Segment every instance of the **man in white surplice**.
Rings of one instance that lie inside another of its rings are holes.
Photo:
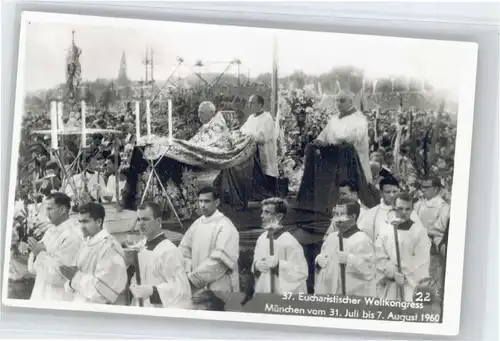
[[[430,252],[431,242],[422,223],[414,221],[411,217],[413,210],[413,198],[404,192],[395,198],[393,216],[389,218],[391,225],[383,226],[375,243],[376,265],[377,297],[392,300],[412,301],[415,289],[421,280],[429,276]],[[397,245],[395,236],[397,233]]]
[[[76,266],[62,266],[60,269],[64,277],[68,280],[65,285],[66,290],[75,294],[73,302],[109,304],[114,304],[120,295],[125,290],[127,283],[127,275],[124,251],[121,246],[113,236],[102,226],[105,218],[105,210],[102,205],[95,203],[87,203],[79,207],[79,221],[81,228],[86,240],[77,257]]]
[[[137,225],[147,238],[146,248],[139,252],[138,256],[141,285],[137,285],[137,269],[133,268],[134,273],[131,283],[130,290],[135,299],[131,304],[135,306],[139,298],[144,300],[144,306],[149,306],[171,308],[189,308],[191,305],[191,287],[184,266],[184,260],[180,251],[171,241],[167,239],[161,226],[162,222],[162,213],[161,208],[157,203],[149,202],[138,207],[137,214]]]
[[[205,288],[215,291],[232,292],[239,292],[239,272],[238,268],[239,248],[239,232],[230,220],[217,209],[220,202],[217,189],[210,187],[204,187],[199,191],[198,200],[201,215],[186,232],[179,246],[185,260],[185,265],[190,283],[195,291]]]
[[[28,243],[31,249],[28,265],[28,270],[36,275],[35,283],[30,300],[49,300],[70,301],[74,298],[72,294],[66,292],[64,287],[65,279],[58,268],[62,265],[70,266],[75,265],[76,257],[83,243],[83,236],[75,221],[69,220],[69,213],[71,206],[71,201],[69,197],[62,193],[57,192],[48,195],[46,202],[46,215],[52,225],[45,233],[40,243],[32,237],[28,238]]]
[[[242,133],[253,137],[259,147],[259,152],[260,160],[264,174],[270,177],[278,178],[277,150],[273,116],[269,112],[263,110],[264,100],[262,96],[258,95],[254,95],[250,97],[248,105],[254,111],[248,118],[240,129]]]
[[[282,224],[288,209],[286,201],[280,198],[269,198],[262,201],[262,213],[261,217],[263,226],[266,230],[258,239],[255,247],[252,267],[252,271],[255,277],[255,292],[260,293],[274,293],[281,294],[286,292],[295,293],[307,293],[306,281],[308,276],[308,267],[302,247],[293,235],[286,231]]]
[[[342,90],[337,96],[336,100],[338,109],[340,114],[331,117],[327,125],[319,135],[314,143],[319,146],[336,145],[345,142],[349,143],[353,145],[357,153],[367,180],[371,184],[372,178],[369,156],[368,122],[364,114],[356,109],[353,105],[353,96]]]

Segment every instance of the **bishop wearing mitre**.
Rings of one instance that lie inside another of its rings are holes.
[[[140,205],[137,211],[137,222],[138,226],[145,234],[147,238],[146,248],[138,253],[138,270],[134,265],[128,275],[132,275],[131,281],[130,290],[134,298],[131,305],[136,305],[142,298],[144,306],[171,308],[189,308],[191,305],[191,287],[185,270],[183,257],[180,251],[171,241],[167,239],[164,232],[161,228],[162,219],[161,208],[157,203],[151,202]],[[137,273],[140,273],[141,283],[138,283],[138,278]]]

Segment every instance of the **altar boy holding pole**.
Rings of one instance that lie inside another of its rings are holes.
[[[333,224],[336,226],[336,230],[328,235],[322,246],[321,252],[316,258],[316,269],[318,273],[315,284],[315,294],[333,294],[363,296],[376,296],[376,284],[374,280],[375,272],[375,254],[373,244],[368,236],[358,228],[356,223],[360,213],[360,204],[352,199],[344,198],[339,200],[334,210]]]
[[[252,266],[252,271],[255,277],[255,293],[273,293],[277,294],[290,293],[307,293],[306,281],[308,276],[308,266],[304,255],[302,246],[299,243],[283,226],[283,221],[287,213],[288,207],[287,203],[284,199],[278,198],[270,198],[262,201],[262,214],[261,216],[263,228],[267,230],[257,239]]]
[[[375,244],[376,254],[377,280],[377,296],[390,300],[413,301],[413,292],[418,283],[429,275],[429,270],[430,255],[429,251],[431,243],[426,230],[420,222],[415,222],[410,218],[413,211],[413,199],[408,193],[402,193],[397,195],[394,201],[394,208],[388,218],[386,225],[382,228]]]

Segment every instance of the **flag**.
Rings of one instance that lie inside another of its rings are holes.
[[[75,45],[74,36],[74,31],[72,32],[73,36],[72,43],[68,51],[66,58],[66,73],[67,81],[66,79],[67,89],[67,97],[71,102],[75,102],[77,99],[77,90],[81,80],[81,74],[82,72],[81,65],[79,60],[82,50]]]
[[[272,68],[271,91],[271,114],[273,118],[277,118],[278,102],[278,86],[279,88],[278,79],[278,72],[277,49],[277,40],[275,36],[273,39],[273,63]]]

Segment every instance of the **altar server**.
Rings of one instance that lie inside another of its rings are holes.
[[[393,209],[394,199],[400,192],[399,183],[394,177],[390,176],[382,179],[379,184],[382,198],[380,204],[364,212],[358,223],[359,228],[367,234],[373,242],[375,242],[382,228],[388,224],[388,213]],[[415,222],[420,223],[420,220],[415,212],[411,212],[410,218]]]
[[[262,201],[262,227],[267,230],[258,239],[255,247],[252,268],[255,278],[255,293],[272,293],[281,294],[286,292],[291,293],[307,293],[306,281],[308,276],[308,267],[302,247],[296,239],[283,226],[283,222],[288,210],[286,200],[279,198],[270,198]]]
[[[218,190],[210,186],[200,189],[198,196],[198,202],[201,215],[186,232],[179,246],[185,260],[185,265],[190,283],[195,291],[205,288],[215,291],[222,291],[226,292],[239,291],[239,273],[238,269],[239,247],[239,235],[238,231],[229,218],[228,218],[218,210],[219,196]]]
[[[28,238],[28,243],[32,251],[31,252],[28,263],[28,270],[36,276],[35,282],[30,300],[47,300],[70,301],[73,299],[73,295],[66,292],[64,287],[65,279],[58,268],[62,265],[72,266],[75,265],[77,255],[83,242],[83,236],[80,229],[69,218],[69,213],[71,205],[71,201],[69,197],[63,193],[55,192],[47,196],[46,205],[46,215],[52,225],[48,228],[40,242],[38,242],[32,237]]]
[[[322,245],[321,252],[316,258],[316,264],[318,273],[316,277],[315,294],[333,294],[363,296],[376,296],[375,269],[375,255],[373,243],[367,235],[357,227],[356,222],[360,213],[360,206],[358,202],[348,198],[342,198],[337,204],[333,221],[337,227],[336,231],[331,233]]]
[[[60,268],[63,275],[67,278],[66,289],[75,294],[74,302],[113,304],[117,301],[120,294],[125,290],[127,283],[127,273],[124,252],[121,246],[112,235],[111,236],[103,226],[105,215],[105,210],[102,205],[95,203],[89,203],[82,205],[79,209],[79,222],[86,240],[77,258],[76,266],[63,266]]]
[[[352,144],[356,150],[358,155],[367,181],[372,183],[372,177],[369,156],[368,122],[365,115],[353,106],[353,95],[342,90],[336,97],[336,103],[340,114],[332,116],[325,127],[318,136],[314,143],[319,146],[336,145],[345,142]]]
[[[161,226],[162,222],[161,208],[157,203],[149,202],[138,207],[137,214],[137,224],[141,231],[146,235],[147,239],[146,248],[138,253],[138,265],[140,273],[141,284],[137,285],[137,273],[138,269],[132,268],[133,273],[134,273],[130,290],[135,299],[131,305],[136,305],[139,299],[144,299],[144,306],[149,306],[171,308],[190,308],[191,304],[191,287],[184,266],[184,261],[181,252],[172,242],[167,239]]]
[[[414,289],[420,281],[428,276],[430,257],[429,251],[430,243],[426,230],[421,223],[413,221],[411,217],[413,209],[413,201],[411,196],[405,193],[401,193],[395,199],[393,215],[394,213],[394,218],[390,218],[392,226],[387,225],[380,230],[380,234],[375,244],[376,253],[377,281],[377,297],[393,300],[399,300],[412,301]]]
[[[358,216],[357,221],[360,221],[364,212],[368,210],[368,209],[359,199],[357,186],[352,182],[348,180],[339,183],[339,199],[348,199],[356,201],[360,207],[360,211]],[[330,233],[336,230],[336,225],[333,219],[325,235],[325,240]],[[335,206],[332,213],[335,214]]]
[[[270,112],[263,110],[264,100],[262,96],[258,95],[252,95],[249,100],[249,107],[253,112],[239,130],[244,134],[252,136],[255,140],[259,147],[259,155],[262,168],[265,175],[272,178],[278,177],[278,171],[276,139],[273,118]]]

